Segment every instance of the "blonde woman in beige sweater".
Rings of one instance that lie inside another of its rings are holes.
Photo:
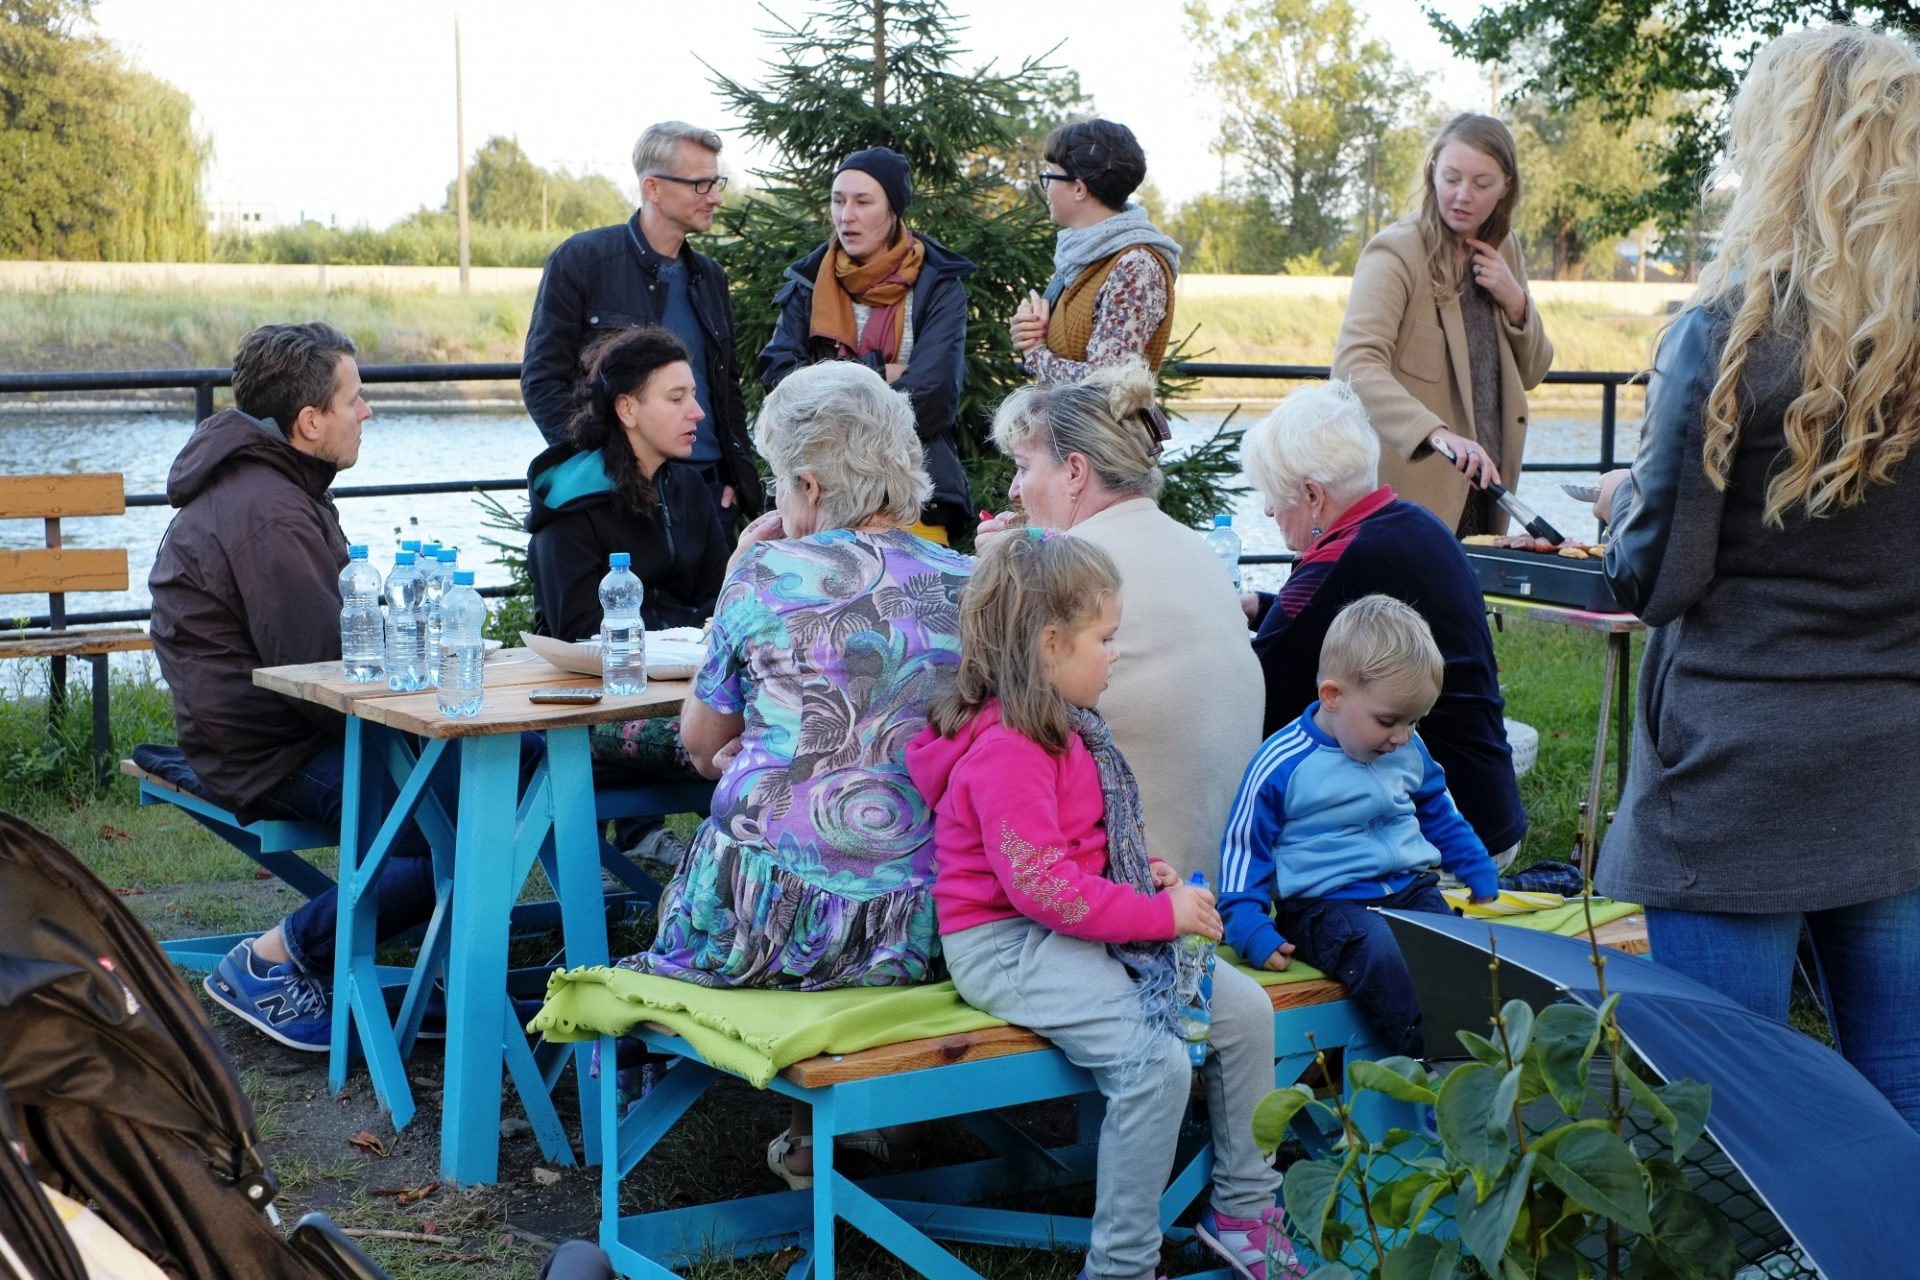
[[[1251,652],[1239,597],[1201,536],[1163,513],[1156,503],[1164,479],[1158,463],[1167,425],[1154,403],[1152,378],[1141,364],[1096,370],[1082,382],[1019,389],[1002,404],[994,422],[994,442],[1017,465],[1009,496],[1024,509],[1025,524],[1068,531],[1106,550],[1120,568],[1122,614],[1115,640],[1120,655],[1099,708],[1139,783],[1150,851],[1187,876],[1197,869],[1216,881],[1220,841],[1239,777],[1260,743],[1264,692],[1259,664]],[[1021,523],[1021,516],[1004,514],[984,520],[979,531],[984,538]]]

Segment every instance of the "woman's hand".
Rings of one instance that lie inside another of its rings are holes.
[[[1285,971],[1290,965],[1292,956],[1295,950],[1295,944],[1283,942],[1267,959],[1262,966],[1266,970],[1278,972]]]
[[[883,373],[886,382],[890,384],[896,383],[907,371],[909,365],[899,362],[886,362]]]
[[[976,551],[982,548],[990,539],[1011,531],[1019,530],[1025,527],[1024,521],[1017,513],[1009,511],[996,514],[983,510],[980,514],[980,521],[975,530]]]
[[[741,752],[743,744],[743,736],[736,735],[713,754],[712,759],[713,766],[723,774]]]
[[[1036,294],[1030,293],[1027,299],[1017,308],[1010,327],[1012,342],[1016,352],[1024,356],[1030,349],[1044,344],[1050,319],[1050,304]]]
[[[1437,428],[1428,436],[1428,444],[1443,455],[1452,454],[1453,464],[1475,487],[1484,489],[1490,484],[1502,483],[1492,458],[1474,442],[1445,428]]]
[[[1510,325],[1518,328],[1526,320],[1528,300],[1526,293],[1496,248],[1478,240],[1466,237],[1464,242],[1469,251],[1468,269],[1475,282],[1481,285],[1502,309]]]
[[[1258,594],[1254,592],[1243,592],[1240,597],[1240,603],[1247,621],[1250,626],[1259,620],[1260,613],[1260,603]]]
[[[1196,933],[1217,941],[1223,937],[1223,926],[1215,904],[1214,894],[1208,889],[1184,883],[1174,885],[1167,890],[1167,896],[1172,900],[1176,934]]]
[[[1179,884],[1181,880],[1176,870],[1164,861],[1153,858],[1150,862],[1151,882],[1156,889],[1167,889]]]
[[[1592,505],[1592,511],[1597,518],[1604,523],[1611,525],[1614,495],[1620,486],[1631,473],[1630,468],[1620,468],[1605,473],[1600,477],[1598,486],[1599,492]]]

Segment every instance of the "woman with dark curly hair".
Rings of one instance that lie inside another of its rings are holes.
[[[1170,334],[1180,245],[1149,222],[1143,209],[1127,200],[1146,178],[1146,156],[1132,133],[1125,125],[1096,118],[1060,126],[1047,138],[1039,179],[1051,219],[1061,228],[1056,241],[1054,273],[1043,294],[1031,294],[1016,311],[1011,324],[1012,343],[1036,381],[1045,386],[1080,381],[1095,369],[1143,360],[1151,371],[1162,362]]]

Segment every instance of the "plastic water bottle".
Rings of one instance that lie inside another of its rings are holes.
[[[1220,560],[1236,592],[1241,589],[1242,581],[1240,562],[1242,551],[1242,541],[1232,528],[1232,516],[1228,514],[1215,514],[1214,527],[1206,536],[1206,542]]]
[[[1200,974],[1194,998],[1178,1015],[1178,1031],[1186,1045],[1190,1061],[1196,1069],[1204,1063],[1210,1040],[1212,979],[1217,942],[1197,932],[1179,935],[1175,943],[1183,972],[1191,964],[1198,966]],[[1208,888],[1204,872],[1195,871],[1189,881],[1193,887]]]
[[[424,584],[423,592],[424,648],[430,659],[426,671],[428,685],[437,685],[439,670],[438,655],[441,649],[442,631],[442,601],[451,584],[451,575],[441,575],[440,546],[437,542],[423,542],[418,561]]]
[[[384,674],[384,633],[380,607],[381,584],[378,572],[368,560],[368,549],[364,544],[349,547],[349,560],[339,579],[341,601],[341,638],[343,675],[348,681],[371,682],[381,680]]]
[[[485,604],[473,588],[474,575],[472,570],[457,570],[454,575],[454,585],[443,599],[437,706],[443,714],[460,717],[474,717],[482,705],[484,678],[484,648],[482,631],[486,616]]]
[[[598,591],[603,611],[601,630],[601,660],[604,692],[608,695],[635,695],[644,693],[647,686],[644,627],[641,610],[644,591],[643,584],[630,570],[630,555],[624,551],[609,554],[609,570],[600,583]]]
[[[416,551],[404,549],[397,553],[395,567],[386,582],[386,676],[389,689],[397,691],[416,691],[428,687],[429,651],[426,646],[424,610],[426,580],[416,565]]]

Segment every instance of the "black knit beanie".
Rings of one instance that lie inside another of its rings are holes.
[[[851,170],[861,171],[876,180],[886,194],[892,213],[902,217],[912,201],[912,188],[908,162],[903,155],[887,147],[873,147],[853,154],[845,159],[835,174]]]

